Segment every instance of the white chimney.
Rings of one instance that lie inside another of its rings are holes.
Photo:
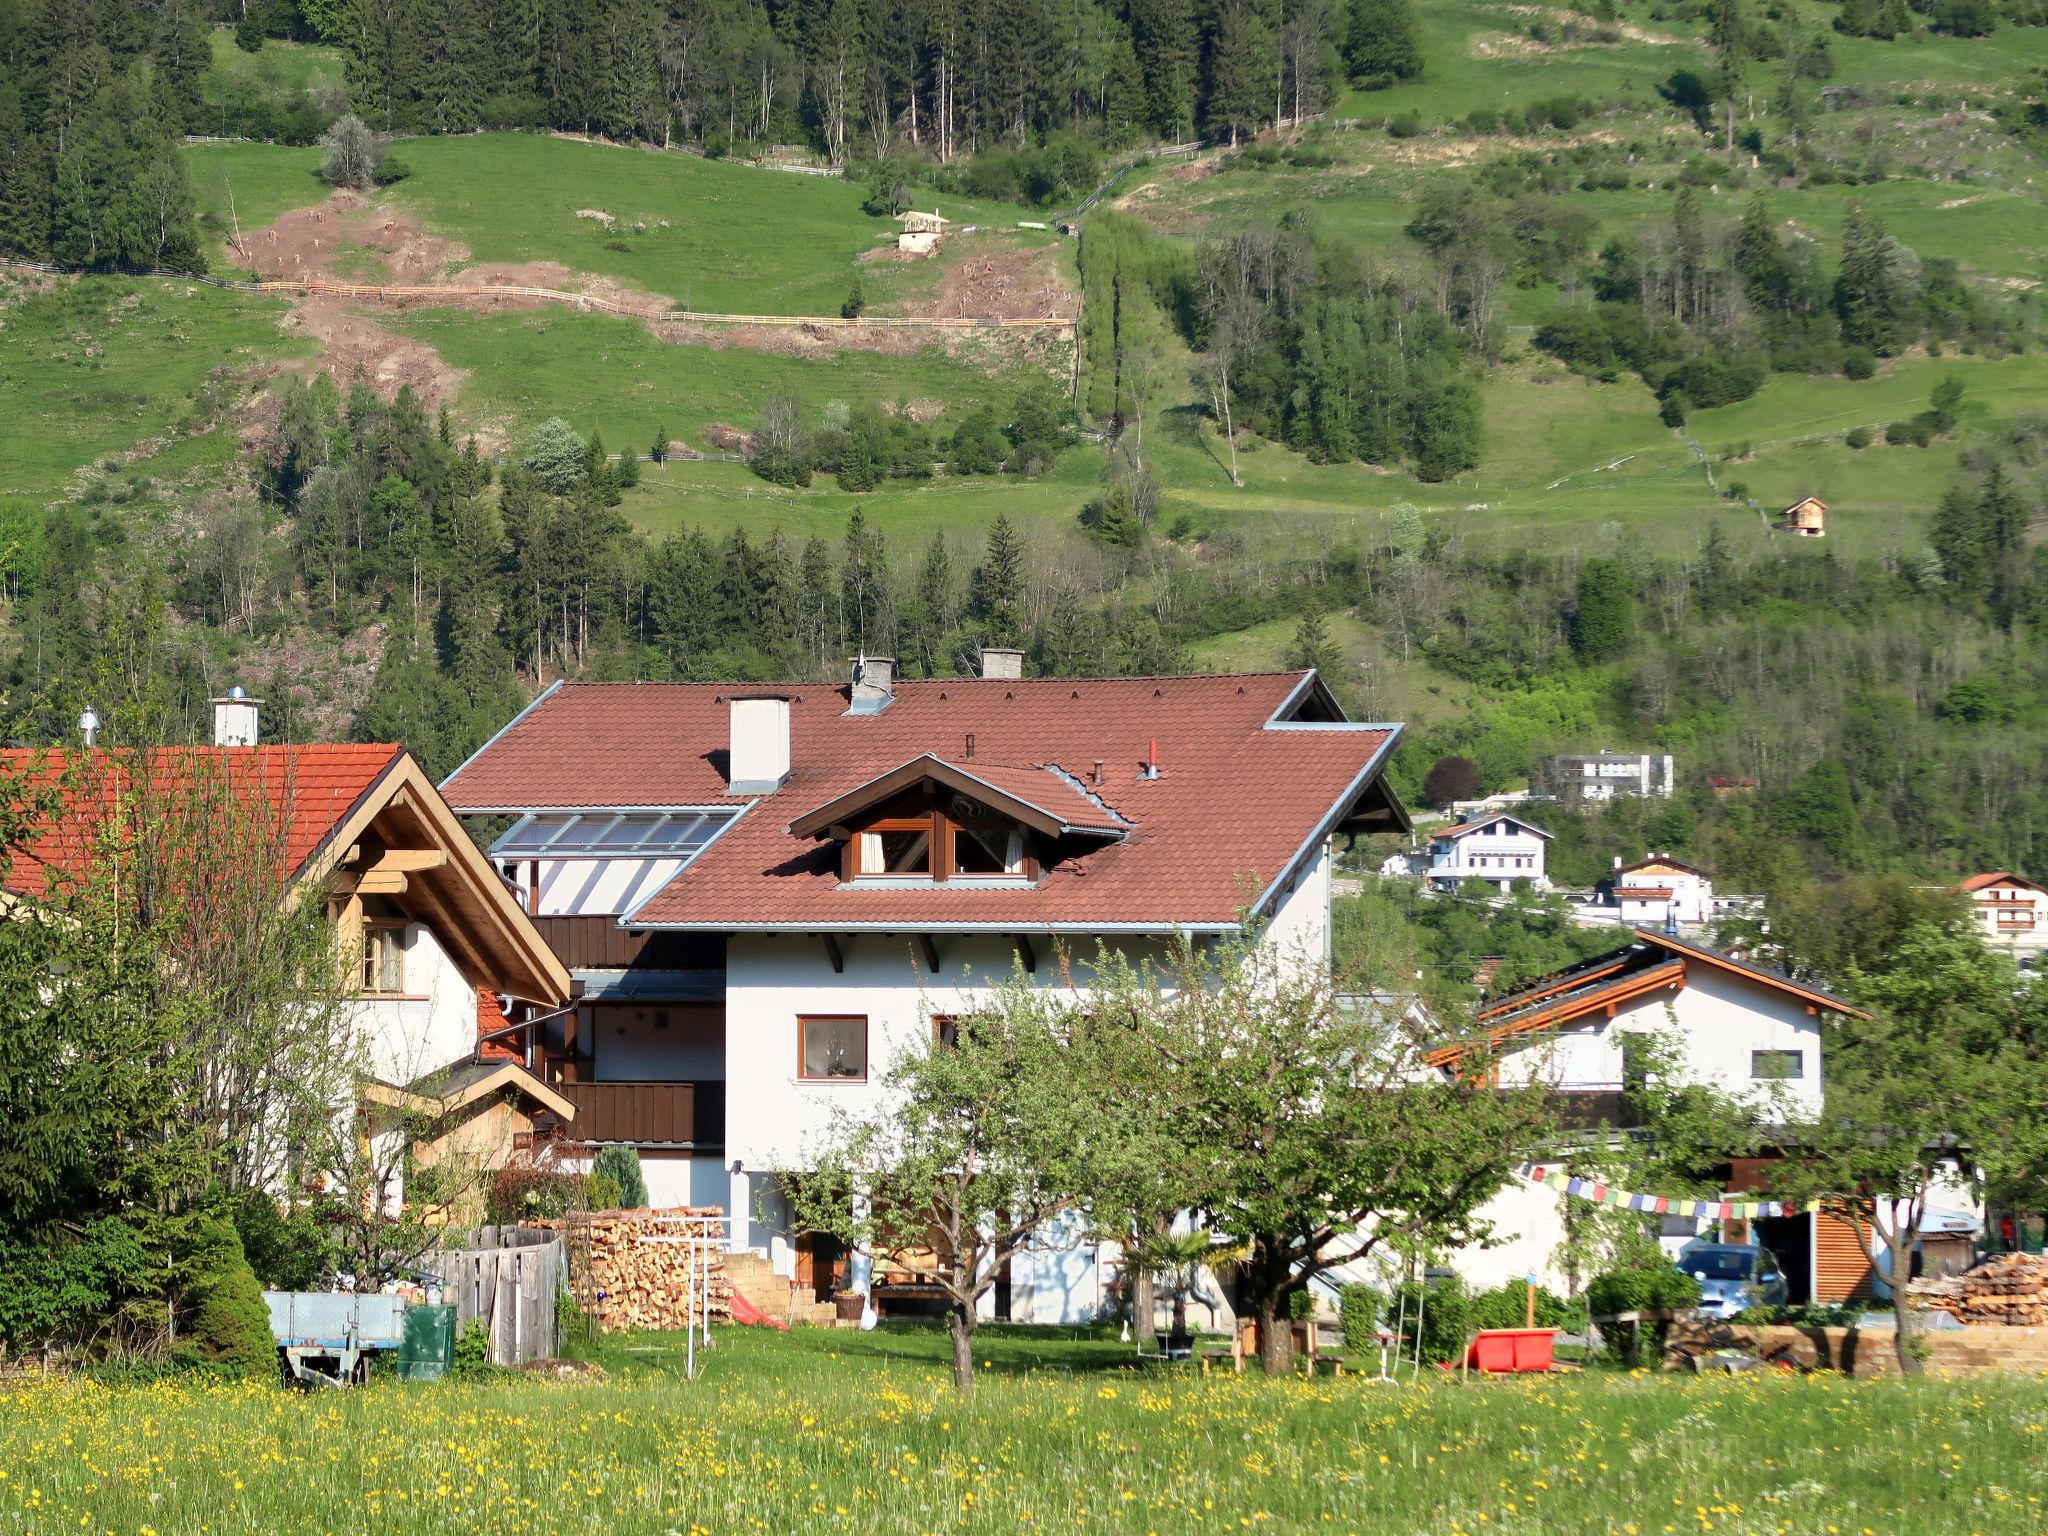
[[[258,744],[260,700],[250,699],[239,685],[231,688],[226,696],[213,699],[213,741],[217,747],[252,747]]]
[[[863,656],[854,663],[848,714],[875,714],[888,707],[893,699],[893,675],[895,658],[887,656]]]
[[[729,700],[730,713],[728,777],[730,794],[769,794],[779,789],[789,774],[791,763],[790,730],[790,699],[779,695],[734,696]]]
[[[1020,679],[1022,674],[1022,659],[1023,653],[1020,649],[996,647],[984,647],[981,652],[981,674],[984,679]]]
[[[84,745],[88,748],[95,747],[101,721],[95,709],[88,705],[81,714],[78,720],[78,727],[82,735]]]

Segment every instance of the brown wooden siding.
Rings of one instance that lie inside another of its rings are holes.
[[[576,1105],[577,1114],[567,1133],[577,1141],[683,1145],[722,1148],[724,1140],[725,1083],[721,1082],[596,1082],[560,1084],[563,1093]]]
[[[632,932],[620,929],[612,916],[587,917],[538,917],[532,921],[567,969],[623,969],[694,970],[723,968],[724,944],[721,935],[688,933]]]
[[[1873,1292],[1873,1270],[1852,1227],[1838,1217],[1823,1213],[1814,1217],[1815,1260],[1814,1301],[1824,1303],[1837,1303],[1870,1298]]]

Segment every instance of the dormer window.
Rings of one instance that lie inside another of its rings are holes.
[[[941,809],[913,815],[896,814],[880,817],[849,832],[844,877],[854,881],[1034,880],[1038,869],[1025,828],[993,818],[983,807],[955,805],[952,813]],[[963,810],[972,820],[955,819]]]
[[[932,876],[932,824],[929,818],[916,820],[897,818],[878,822],[854,837],[855,864],[853,872],[856,878]]]
[[[996,876],[1024,877],[1026,870],[1026,841],[1022,829],[1013,825],[985,824],[975,825],[954,825],[952,829],[952,873],[957,877]]]
[[[951,764],[926,754],[869,780],[798,816],[790,824],[791,834],[837,841],[841,879],[847,885],[1036,883],[1044,867],[1124,839],[1132,824],[1101,800],[1079,779],[1052,765]]]

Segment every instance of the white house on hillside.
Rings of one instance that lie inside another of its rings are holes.
[[[1545,786],[1549,793],[1568,803],[1579,801],[1606,801],[1629,795],[1669,799],[1675,790],[1674,761],[1670,754],[1624,753],[1604,750],[1590,754],[1564,754],[1551,757],[1545,767]]]
[[[1537,890],[1549,889],[1545,868],[1545,847],[1552,834],[1518,817],[1502,813],[1440,829],[1432,835],[1423,876],[1429,890],[1452,891],[1465,881],[1478,879],[1506,893],[1518,882],[1527,881]]]
[[[491,850],[585,990],[548,1044],[547,1076],[577,1107],[574,1140],[639,1146],[653,1201],[721,1205],[733,1216],[733,1241],[821,1300],[861,1276],[829,1243],[793,1232],[783,1191],[836,1111],[872,1109],[891,1058],[929,1042],[1019,968],[1042,985],[1088,987],[1089,969],[1059,964],[1059,949],[1084,962],[1103,943],[1139,958],[1183,936],[1230,936],[1251,919],[1288,952],[1328,953],[1332,837],[1340,831],[1407,831],[1408,819],[1383,779],[1400,727],[1350,723],[1315,674],[1024,681],[1016,651],[988,651],[982,677],[896,682],[886,659],[866,658],[849,685],[560,684],[543,695],[442,786],[460,814],[514,819]],[[994,1298],[997,1313],[1022,1320],[1077,1321],[1100,1308],[1106,1273],[1092,1245],[1070,1242],[1017,1258]]]
[[[1613,888],[1622,924],[1633,927],[1698,926],[1710,920],[1714,913],[1713,886],[1704,871],[1659,852],[1632,864],[1622,865],[1617,857]]]
[[[2001,871],[1976,875],[1962,882],[1959,889],[1971,896],[1985,944],[2008,952],[2022,964],[2034,964],[2048,945],[2048,889],[2018,874]]]

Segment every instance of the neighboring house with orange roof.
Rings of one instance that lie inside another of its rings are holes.
[[[128,806],[155,795],[175,826],[181,803],[217,797],[249,847],[235,851],[261,889],[319,892],[334,927],[347,994],[336,1050],[359,1052],[371,1125],[394,1123],[373,1108],[441,1108],[463,1125],[481,1115],[522,1131],[572,1118],[575,1110],[533,1072],[537,1021],[570,1003],[570,976],[410,752],[398,745],[257,744],[254,701],[237,696],[216,702],[216,745],[157,748],[140,755],[107,748],[5,751],[0,767],[16,779],[42,784],[61,803],[13,848],[5,889],[17,901],[47,901],[59,884],[89,876],[103,838],[119,834]],[[463,1129],[464,1146],[476,1150],[478,1131]],[[435,1148],[415,1148],[416,1161],[432,1162]],[[232,866],[214,868],[214,878],[235,878]],[[203,837],[208,824],[193,816],[190,829]],[[498,1158],[512,1151],[509,1130]]]
[[[980,677],[898,681],[887,658],[863,657],[849,684],[557,684],[447,779],[442,790],[459,815],[513,819],[490,851],[585,989],[578,1007],[548,1034],[548,1079],[577,1104],[576,1139],[638,1146],[653,1199],[722,1206],[733,1218],[733,1248],[758,1253],[823,1298],[861,1278],[834,1250],[794,1231],[783,1186],[837,1111],[869,1112],[892,1060],[928,1044],[1014,973],[1085,994],[1098,945],[1154,959],[1180,938],[1221,939],[1256,928],[1266,944],[1322,962],[1329,955],[1332,839],[1341,833],[1409,829],[1384,775],[1401,728],[1349,722],[1317,674],[1024,680],[1017,651],[989,650]],[[1107,1275],[1092,1245],[1071,1238],[1013,1260],[1004,1309],[1017,1320],[1074,1321],[1095,1314]]]
[[[1646,928],[1635,930],[1631,944],[1558,971],[1485,1004],[1475,1017],[1484,1038],[1446,1044],[1430,1054],[1430,1063],[1446,1070],[1477,1048],[1494,1050],[1502,1082],[1551,1084],[1562,1095],[1570,1122],[1587,1128],[1628,1127],[1630,1087],[1649,1066],[1658,1036],[1672,1052],[1660,1065],[1690,1081],[1801,1119],[1818,1111],[1822,1101],[1822,1019],[1828,1015],[1865,1018],[1864,1012],[1824,989],[1730,954]],[[1546,1189],[1513,1185],[1480,1214],[1493,1222],[1501,1245],[1465,1255],[1459,1266],[1475,1283],[1496,1284],[1532,1271],[1551,1273],[1562,1230],[1561,1197]],[[1693,1233],[1671,1233],[1674,1244]]]
[[[1985,944],[2011,954],[2020,964],[2036,964],[2048,942],[2048,888],[2008,870],[1977,874],[1961,882],[1957,889],[1970,896]]]
[[[1553,835],[1529,821],[1501,811],[1433,831],[1422,876],[1428,890],[1453,891],[1466,881],[1480,881],[1505,893],[1524,880],[1538,890],[1549,889],[1545,866],[1545,846]]]

